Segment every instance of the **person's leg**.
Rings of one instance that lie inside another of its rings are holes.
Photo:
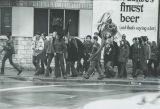
[[[144,77],[145,79],[148,75],[149,77],[148,72],[148,65],[146,60],[144,60],[141,62],[142,68],[142,69]]]
[[[61,75],[60,69],[59,56],[57,53],[55,56],[55,77],[60,77]]]
[[[40,66],[40,59],[41,61],[40,55],[37,55],[36,58],[36,70],[35,75],[39,75],[40,73],[40,69],[41,71]]]
[[[158,76],[157,69],[158,65],[158,61],[156,60],[154,60],[153,64],[154,62],[154,70],[153,68],[154,72],[154,76],[157,77]]]
[[[40,58],[40,66],[41,64],[40,69],[40,74],[44,74],[45,72],[45,54],[43,52]]]
[[[36,64],[36,56],[33,56],[32,58],[32,62],[36,70],[37,70],[36,67],[37,67]]]
[[[153,62],[154,61],[150,59],[148,63],[148,70],[149,76],[153,76],[154,74],[152,66]]]
[[[104,76],[102,72],[102,70],[100,66],[100,62],[98,60],[95,67],[99,75],[99,76],[100,77],[96,78],[100,80],[104,78]]]
[[[126,66],[127,68],[126,64],[127,65],[125,61],[123,64],[124,70],[123,77],[126,78],[127,78],[127,69]]]
[[[70,62],[66,60],[66,71],[67,75],[72,75],[70,74],[71,68],[71,62]]]
[[[8,56],[10,64],[18,71],[18,75],[17,73],[18,76],[22,71],[23,70],[17,67],[19,66],[14,63],[12,57],[12,53],[10,56],[9,54],[9,58]]]
[[[4,69],[6,60],[8,59],[8,55],[6,54],[5,54],[2,60],[1,73],[2,74],[4,74]]]
[[[91,61],[90,64],[90,66],[88,70],[84,76],[85,79],[89,79],[90,75],[93,73],[96,63],[95,61]]]
[[[48,58],[46,71],[45,76],[49,76],[49,74],[50,74],[52,70],[50,66],[51,63],[54,56],[53,54],[48,54]]]
[[[132,60],[132,77],[135,78],[136,76],[136,68],[137,70],[136,65],[136,61],[134,60]]]
[[[72,75],[73,77],[77,77],[77,70],[75,68],[75,62],[71,62],[71,69]]]
[[[59,54],[59,58],[60,66],[62,73],[62,74],[65,79],[67,75],[66,76],[66,72],[64,64],[64,58],[63,54]]]

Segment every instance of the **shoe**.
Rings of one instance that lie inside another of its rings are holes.
[[[20,75],[22,73],[22,69],[21,68],[17,74],[18,75]]]
[[[49,77],[49,73],[45,73],[45,77]]]
[[[63,79],[67,79],[67,76],[64,76]]]
[[[84,74],[83,78],[88,79],[89,79],[89,75],[88,74]]]

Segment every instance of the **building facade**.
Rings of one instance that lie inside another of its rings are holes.
[[[84,37],[89,34],[91,35],[92,33],[92,4],[92,0],[0,0],[0,35],[3,35],[7,33],[5,32],[11,32],[15,42],[16,53],[14,57],[15,62],[17,62],[25,68],[29,68],[29,69],[33,67],[32,62],[32,48],[31,50],[32,36],[33,38],[35,32],[45,33],[47,34],[52,33],[55,25],[59,25],[63,29],[65,29],[67,25],[67,21],[68,22],[70,18],[72,22],[71,25],[71,29],[70,34],[73,36],[80,37]]]

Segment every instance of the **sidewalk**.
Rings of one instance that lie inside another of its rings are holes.
[[[113,84],[117,84],[134,85],[160,85],[160,78],[156,79],[158,78],[148,78],[144,79],[143,77],[139,77],[136,79],[132,79],[130,75],[129,76],[127,79],[121,79],[113,78],[111,79],[105,78],[102,80],[97,80],[98,75],[97,74],[97,73],[94,75],[89,78],[91,79],[85,79],[81,77],[68,77],[67,79],[59,78],[55,78],[53,75],[53,74],[48,77],[43,76],[45,75],[38,76],[34,76],[34,71],[26,71],[28,70],[23,71],[21,75],[19,76],[17,76],[17,71],[13,69],[6,69],[5,71],[5,75],[3,76],[7,76],[7,77],[23,81],[35,81],[39,80],[37,81],[52,82],[69,82],[86,83],[96,83]]]

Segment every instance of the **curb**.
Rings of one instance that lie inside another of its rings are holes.
[[[27,77],[21,77],[13,76],[11,77],[11,76],[7,78],[10,78],[15,79],[23,81],[34,81],[39,80],[45,82],[69,82],[84,83],[96,83],[111,84],[115,84],[119,85],[117,84],[130,85],[160,85],[160,80],[156,79],[158,80],[151,80],[153,81],[147,80],[128,80],[112,79],[98,80],[94,80],[78,79],[65,79],[57,78],[59,79],[55,78],[51,78],[37,77],[29,77],[31,76]]]

